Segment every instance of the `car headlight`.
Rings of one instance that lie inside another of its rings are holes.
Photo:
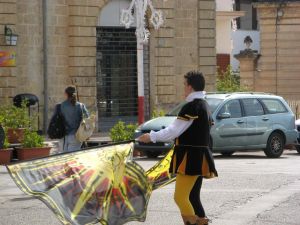
[[[136,128],[135,133],[140,133],[141,131],[141,129],[142,125],[140,125]]]

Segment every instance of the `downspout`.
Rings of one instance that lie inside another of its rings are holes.
[[[275,62],[276,76],[275,85],[276,95],[278,95],[278,38],[279,28],[280,22],[283,16],[283,7],[287,6],[286,5],[283,0],[281,2],[277,8],[276,10],[276,14],[275,33],[275,57],[276,55]]]
[[[48,54],[47,31],[47,0],[43,0],[42,5],[43,25],[43,69],[44,89],[44,104],[43,123],[43,130],[46,135],[48,124],[48,103],[49,105],[48,94]]]

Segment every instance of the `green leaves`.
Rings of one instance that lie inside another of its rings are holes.
[[[138,126],[137,124],[130,124],[126,125],[124,122],[120,121],[110,130],[110,139],[111,137],[112,141],[117,142],[133,140],[134,138],[134,133]]]
[[[8,149],[10,147],[10,143],[9,143],[7,138],[6,131],[5,132],[5,138],[3,146],[3,149]]]
[[[23,147],[26,148],[33,148],[44,147],[44,137],[40,136],[37,132],[30,131],[26,131],[25,133],[24,140],[22,144]]]
[[[166,112],[165,111],[161,109],[157,109],[155,108],[152,113],[151,118],[152,116],[152,119],[159,117],[161,117],[165,116]]]
[[[3,127],[16,129],[19,128],[24,128],[29,129],[31,124],[31,120],[28,114],[28,110],[26,106],[27,102],[25,101],[22,102],[22,107],[20,108],[13,106],[4,106],[0,108],[0,122]]]
[[[226,72],[222,73],[224,74],[219,74],[217,81],[217,91],[222,92],[241,92],[248,91],[248,88],[240,84],[240,77],[232,71],[232,70],[231,66],[228,66]]]

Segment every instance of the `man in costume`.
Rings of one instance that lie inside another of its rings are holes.
[[[185,95],[187,103],[182,108],[176,120],[169,127],[157,132],[151,131],[150,134],[145,134],[139,137],[139,141],[146,143],[153,142],[165,142],[175,139],[175,148],[170,167],[170,172],[176,174],[176,183],[174,199],[180,210],[185,225],[206,225],[209,221],[207,218],[200,199],[200,192],[202,185],[203,178],[212,178],[217,176],[217,172],[214,165],[214,161],[210,149],[210,129],[213,124],[213,120],[207,102],[204,100],[205,94],[204,90],[205,86],[205,78],[201,72],[190,71],[184,77],[184,85]]]

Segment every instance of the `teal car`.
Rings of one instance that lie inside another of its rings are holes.
[[[295,116],[287,103],[282,97],[274,95],[262,93],[228,93],[220,94],[216,93],[206,94],[206,101],[208,102],[215,123],[211,130],[211,148],[214,153],[220,153],[226,156],[231,156],[234,152],[239,151],[263,150],[268,158],[277,158],[281,156],[286,145],[296,145],[297,141],[298,133],[295,126]],[[159,117],[146,122],[140,126],[135,132],[135,136],[137,137],[144,133],[149,133],[151,130],[158,131],[166,127],[174,121],[185,102],[182,102],[167,114],[163,117]],[[150,158],[156,157],[172,148],[174,143],[155,143],[147,144],[136,142],[135,148],[144,152]]]

